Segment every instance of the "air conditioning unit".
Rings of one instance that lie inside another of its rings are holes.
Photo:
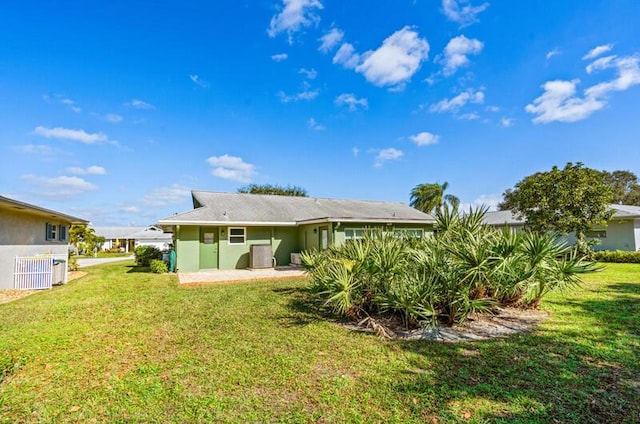
[[[301,254],[299,253],[291,253],[290,256],[290,264],[292,265],[301,266],[302,264]]]
[[[270,244],[255,244],[250,246],[250,262],[249,267],[253,269],[262,268],[273,268],[273,258],[272,249]]]

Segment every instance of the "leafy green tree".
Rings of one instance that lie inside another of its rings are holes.
[[[456,196],[449,194],[445,194],[449,184],[446,181],[442,184],[437,183],[427,184],[419,184],[413,188],[410,194],[410,206],[428,214],[435,210],[442,211],[444,205],[448,205],[455,209],[459,208],[460,200]]]
[[[554,165],[551,171],[539,172],[525,178],[515,185],[514,189],[505,191],[504,200],[499,206],[501,210],[510,209],[517,215],[526,219],[527,226],[535,231],[556,231],[560,233],[565,233],[575,232],[580,243],[584,238],[584,232],[589,230],[592,226],[605,223],[612,214],[606,207],[611,203],[613,189],[605,183],[603,172],[588,168],[579,162],[575,164],[568,162],[563,170]]]
[[[268,184],[249,184],[249,185],[242,187],[237,190],[238,193],[253,194],[264,194],[288,196],[304,197],[308,196],[306,189],[298,186],[283,186]]]
[[[605,183],[613,189],[613,194],[612,203],[630,205],[640,205],[640,184],[638,184],[638,177],[632,172],[625,170],[617,170],[613,172],[603,171],[603,174]]]
[[[85,225],[72,225],[69,232],[70,243],[76,247],[79,252],[92,252],[97,247],[101,246],[105,242],[105,238],[101,236],[97,236],[94,229]]]

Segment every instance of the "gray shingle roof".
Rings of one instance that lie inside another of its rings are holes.
[[[483,219],[483,223],[489,225],[493,225],[497,226],[502,225],[522,225],[525,223],[525,219],[520,219],[513,213],[509,209],[504,211],[492,211],[486,213]]]
[[[520,219],[513,214],[509,209],[505,211],[497,211],[487,212],[483,219],[483,223],[496,226],[503,225],[522,225],[526,222],[524,218]],[[614,210],[614,214],[610,217],[614,220],[621,219],[640,218],[640,206],[622,205],[618,205],[612,204],[607,207],[608,210]]]
[[[96,235],[101,236],[108,240],[111,239],[134,239],[138,240],[142,239],[147,240],[162,240],[172,238],[171,234],[164,233],[160,230],[156,230],[151,227],[94,227],[95,233]]]
[[[340,221],[353,221],[434,223],[433,217],[400,202],[365,201],[321,198],[212,192],[202,191],[192,191],[194,204],[203,205],[191,211],[165,218],[158,222],[162,225],[172,225],[190,223],[229,224],[238,223],[260,225],[295,225],[317,220]]]

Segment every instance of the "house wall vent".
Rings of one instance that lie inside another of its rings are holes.
[[[272,249],[270,244],[254,244],[250,246],[250,262],[249,266],[253,269],[268,268],[273,268],[273,256]]]

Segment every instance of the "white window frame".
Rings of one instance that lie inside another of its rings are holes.
[[[57,241],[58,233],[58,229],[56,224],[48,223],[46,223],[46,234],[45,239],[48,241]]]
[[[228,227],[227,230],[227,240],[229,245],[244,245],[246,244],[247,236],[247,231],[246,227]],[[244,234],[240,235],[232,235],[232,230],[242,230]],[[231,241],[232,237],[234,238],[241,237],[244,239],[241,243],[237,242],[233,242]]]
[[[344,232],[345,234],[345,240],[357,240],[364,239],[367,229],[365,228],[345,228]],[[353,233],[353,237],[347,237],[347,231],[352,231]],[[361,231],[363,235],[359,236],[356,233],[357,231]]]

